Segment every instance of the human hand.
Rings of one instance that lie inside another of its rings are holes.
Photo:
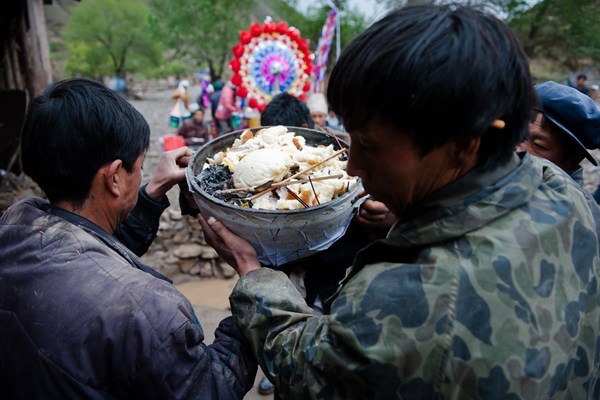
[[[160,201],[167,192],[176,184],[185,180],[185,168],[194,152],[187,147],[183,147],[169,151],[163,153],[160,159],[155,173],[146,187],[146,192],[153,200]]]
[[[359,211],[354,220],[359,224],[365,227],[379,229],[390,229],[397,219],[397,216],[386,207],[384,203],[371,199],[367,199],[361,206]]]
[[[241,277],[251,271],[261,268],[256,252],[249,242],[233,233],[213,217],[206,219],[199,213],[198,219],[202,227],[207,243],[212,246],[223,259],[235,269]]]

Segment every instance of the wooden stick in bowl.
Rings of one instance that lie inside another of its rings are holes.
[[[333,175],[329,175],[317,177],[310,177],[307,179],[302,179],[291,181],[283,181],[271,184],[271,188],[276,188],[289,185],[306,183],[312,180],[313,182],[334,179],[338,179],[343,177],[345,175],[341,174],[335,174]]]
[[[289,184],[289,181],[314,169],[326,162],[334,158],[347,151],[347,149],[343,148],[333,153],[333,154],[319,162],[289,177],[278,183],[281,187]],[[264,195],[265,194],[271,192],[274,188],[270,187],[250,197],[250,200],[253,200]]]

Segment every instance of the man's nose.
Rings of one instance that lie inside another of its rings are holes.
[[[361,167],[360,156],[357,151],[353,150],[351,145],[349,152],[347,167],[347,173],[351,176],[357,176],[363,178],[364,172]]]

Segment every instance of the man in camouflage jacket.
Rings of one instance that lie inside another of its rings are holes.
[[[422,5],[396,10],[372,25],[345,50],[332,72],[327,93],[331,108],[343,118],[352,138],[347,173],[360,177],[367,191],[400,218],[385,237],[358,251],[351,269],[331,300],[331,314],[316,316],[281,272],[259,267],[254,248],[217,221],[200,217],[207,239],[242,275],[231,296],[232,313],[250,341],[262,367],[284,399],[598,399],[600,395],[600,315],[598,291],[599,261],[597,235],[591,210],[580,187],[562,171],[541,158],[513,153],[527,131],[529,114],[535,98],[527,60],[514,34],[500,21],[469,6],[444,6]]]
[[[585,198],[565,174],[536,158],[528,156],[521,162],[513,161],[494,174],[475,170],[421,205],[420,216],[398,223],[386,237],[361,251],[334,301],[330,315],[316,317],[282,273],[264,268],[242,277],[232,296],[233,313],[243,325],[258,354],[262,354],[261,366],[271,373],[283,398],[405,398],[432,399],[435,393],[446,399],[487,398],[495,393],[500,398],[540,399],[545,398],[585,398],[585,386],[597,372],[597,337],[600,314],[597,289],[598,261],[595,229]],[[582,264],[574,268],[573,260]]]

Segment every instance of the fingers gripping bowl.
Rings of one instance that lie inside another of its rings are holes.
[[[212,216],[224,223],[231,231],[249,241],[256,251],[260,262],[265,265],[277,266],[303,258],[327,248],[343,235],[358,208],[356,202],[361,186],[357,178],[349,177],[345,172],[345,162],[348,144],[324,133],[310,129],[291,127],[277,127],[278,132],[261,128],[232,132],[216,139],[200,148],[191,160],[186,170],[186,179],[202,215],[207,218]],[[278,145],[268,146],[252,143],[257,140],[272,142],[272,133],[280,141]],[[281,134],[287,135],[296,148],[292,149],[285,145],[281,146]],[[239,157],[240,145],[255,148]],[[283,153],[295,153],[291,158]],[[341,167],[343,171],[336,170],[336,165]]]

